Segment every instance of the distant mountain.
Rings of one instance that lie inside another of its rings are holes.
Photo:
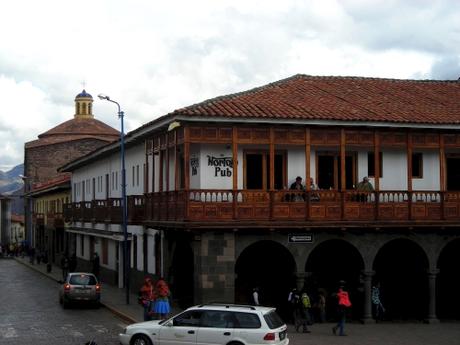
[[[10,194],[22,188],[23,184],[23,180],[19,177],[24,173],[24,166],[25,165],[21,164],[17,166],[6,172],[0,171],[0,194]]]

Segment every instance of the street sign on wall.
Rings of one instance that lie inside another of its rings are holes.
[[[288,242],[291,243],[312,243],[313,241],[313,235],[308,233],[301,233],[299,234],[289,234],[288,237]]]

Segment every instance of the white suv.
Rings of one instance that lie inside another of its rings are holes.
[[[127,345],[190,345],[194,344],[243,345],[267,344],[274,345],[288,345],[287,326],[276,313],[275,308],[243,305],[210,303],[192,307],[169,319],[138,323],[127,326],[119,336],[120,344]]]

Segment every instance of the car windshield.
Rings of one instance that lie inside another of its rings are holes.
[[[82,275],[73,275],[70,277],[69,284],[74,285],[96,285],[96,280],[94,276],[90,275],[80,274]]]
[[[284,323],[283,321],[275,311],[274,310],[264,315],[264,318],[268,325],[270,329],[275,329],[280,327],[284,325]]]

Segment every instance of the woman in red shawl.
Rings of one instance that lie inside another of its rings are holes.
[[[162,277],[157,282],[155,288],[155,294],[156,298],[154,306],[154,313],[156,313],[160,319],[165,319],[170,312],[170,306],[169,301],[170,291],[168,285]]]
[[[150,277],[146,277],[144,280],[144,283],[140,289],[139,294],[139,303],[143,306],[144,310],[144,321],[150,321],[152,318],[152,309],[155,298],[154,292],[154,288]]]

